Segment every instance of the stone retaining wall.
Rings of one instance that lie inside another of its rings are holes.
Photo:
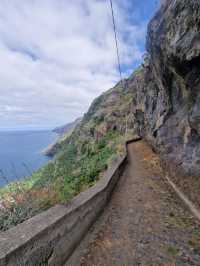
[[[125,155],[119,159],[106,172],[103,178],[98,181],[96,185],[81,193],[76,197],[67,205],[57,205],[42,213],[7,231],[0,234],[0,266],[17,266],[28,265],[26,266],[50,265],[59,266],[66,262],[91,225],[96,219],[105,206],[120,176],[126,162],[127,155]]]

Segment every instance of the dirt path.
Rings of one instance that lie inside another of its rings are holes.
[[[200,266],[200,225],[185,208],[180,201],[169,188],[162,177],[162,172],[159,166],[159,160],[147,145],[142,141],[129,144],[129,162],[114,192],[111,200],[105,210],[71,258],[67,265],[72,266],[133,266],[137,265],[148,266],[166,265],[167,266],[188,266],[193,265]]]

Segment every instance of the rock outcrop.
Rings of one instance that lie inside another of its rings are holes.
[[[188,175],[200,176],[200,2],[196,0],[182,1],[167,0],[149,24],[147,43],[147,50],[149,54],[149,67],[145,75],[145,95],[142,100],[145,104],[144,119],[146,122],[145,129],[147,137],[152,143],[155,148],[159,150],[166,159],[182,172]]]

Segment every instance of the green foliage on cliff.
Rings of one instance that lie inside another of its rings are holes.
[[[81,151],[78,150],[75,144],[65,144],[60,152],[56,155],[55,159],[48,164],[39,171],[32,176],[36,181],[32,188],[41,188],[45,187],[49,185],[54,192],[54,200],[60,202],[65,202],[80,192],[87,187],[92,186],[97,179],[100,173],[107,168],[107,160],[115,153],[114,145],[110,145],[110,140],[114,141],[118,138],[118,134],[114,134],[110,132],[104,137],[100,140],[96,142],[86,142],[82,144]]]
[[[65,203],[82,191],[91,186],[99,179],[100,175],[108,166],[109,161],[118,153],[117,148],[117,143],[119,143],[120,135],[116,132],[109,131],[105,136],[98,141],[89,142],[88,140],[81,144],[81,150],[79,150],[75,143],[71,144],[65,144],[53,160],[36,172],[29,178],[24,181],[14,183],[7,187],[1,190],[0,194],[4,200],[6,209],[0,209],[0,230],[6,230],[15,225],[24,221],[25,220],[57,203]]]
[[[13,183],[0,190],[0,203],[5,208],[0,208],[0,230],[5,230],[50,207],[58,203],[66,203],[73,197],[94,184],[100,178],[111,162],[124,153],[124,147],[125,135],[132,134],[132,130],[133,121],[130,112],[133,102],[133,93],[128,87],[124,90],[119,83],[116,87],[104,93],[94,101],[86,114],[70,135],[63,135],[61,140],[52,154],[55,154],[53,160],[39,170],[34,173],[23,181]]]

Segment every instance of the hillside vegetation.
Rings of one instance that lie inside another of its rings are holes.
[[[94,100],[86,114],[70,135],[63,138],[53,153],[55,155],[54,159],[24,182],[13,184],[1,190],[4,199],[2,203],[7,204],[6,210],[1,207],[1,214],[0,228],[5,229],[58,202],[66,202],[81,191],[92,185],[101,177],[101,173],[106,169],[111,161],[124,152],[123,145],[125,139],[136,134],[142,137],[159,153],[163,163],[173,177],[175,183],[200,207],[199,191],[200,185],[200,36],[200,0],[165,0],[149,24],[147,36],[147,51],[144,62],[128,79],[123,81],[123,89],[120,83]],[[12,212],[6,211],[11,208]]]
[[[132,107],[132,93],[127,87],[125,91],[119,84],[117,86],[94,100],[89,110],[71,134],[66,133],[60,140],[53,160],[31,176],[20,182],[13,183],[0,190],[1,200],[2,207],[0,211],[0,230],[5,230],[50,207],[58,203],[66,203],[73,197],[82,191],[93,185],[101,176],[108,166],[119,156],[124,154],[124,140],[133,136],[132,125],[132,120],[129,111]]]

